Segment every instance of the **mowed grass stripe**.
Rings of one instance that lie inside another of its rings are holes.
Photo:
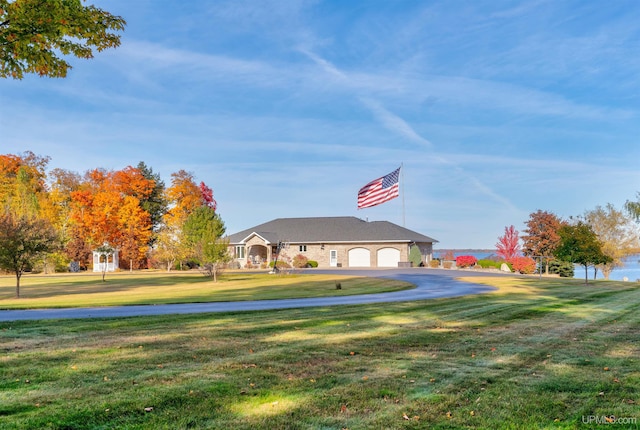
[[[0,428],[123,428],[134,429],[213,428],[256,429],[383,428],[387,429],[460,428],[519,429],[540,428],[597,428],[583,423],[584,416],[637,417],[640,399],[639,326],[640,287],[632,283],[600,282],[586,286],[571,281],[519,278],[482,280],[500,287],[494,294],[416,302],[258,312],[120,319],[7,323],[0,325]],[[639,428],[634,423],[619,428]]]

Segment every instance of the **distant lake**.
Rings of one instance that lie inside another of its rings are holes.
[[[614,269],[611,273],[609,279],[612,280],[622,281],[625,277],[630,281],[634,281],[640,279],[640,254],[634,254],[623,259],[624,265],[625,266]],[[584,278],[584,266],[577,266],[574,274],[576,278]],[[589,279],[593,279],[593,268],[589,268],[588,273]],[[605,279],[600,271],[598,271],[596,279]]]
[[[624,265],[625,266],[614,269],[611,274],[609,279],[612,280],[622,281],[625,277],[630,281],[635,281],[640,279],[640,254],[634,254],[623,259]],[[453,250],[455,257],[462,255],[471,255],[475,257],[479,260],[484,259],[492,255],[496,255],[496,250]],[[574,277],[579,278],[584,278],[584,267],[580,266],[576,266],[574,273]],[[434,250],[434,258],[441,258],[447,250]],[[591,266],[588,271],[589,279],[593,279],[593,269]],[[596,279],[605,279],[600,271],[598,271]]]

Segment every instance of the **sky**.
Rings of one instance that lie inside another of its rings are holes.
[[[82,173],[93,168],[118,169],[143,161],[169,185],[172,173],[184,169],[212,188],[229,235],[279,217],[355,216],[370,221],[387,220],[439,240],[435,248],[493,248],[507,226],[513,225],[522,233],[530,214],[540,209],[567,218],[610,203],[620,210],[640,189],[640,3],[635,0],[603,2],[552,0],[515,1],[259,0],[98,0],[89,2],[127,20],[120,47],[95,54],[94,60],[69,58],[73,68],[64,80],[29,76],[22,80],[0,79],[0,154],[30,152],[51,157],[49,168],[62,168]],[[373,208],[357,210],[357,191],[368,182],[394,170],[402,165],[400,197]]]

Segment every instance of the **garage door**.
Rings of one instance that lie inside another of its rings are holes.
[[[365,248],[355,248],[348,251],[349,267],[370,267],[370,251]]]
[[[398,263],[400,260],[400,250],[393,248],[383,248],[377,251],[377,267],[398,267]]]

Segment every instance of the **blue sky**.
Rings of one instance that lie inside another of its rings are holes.
[[[105,0],[92,3],[128,20],[120,48],[96,54],[93,60],[70,59],[74,67],[66,79],[28,77],[20,81],[0,80],[0,153],[33,152],[51,157],[50,166],[81,172],[97,167],[119,169],[145,161],[169,183],[171,173],[183,168],[212,187],[229,234],[278,217],[350,216],[395,222],[440,240],[437,248],[491,248],[511,223],[521,231],[530,213],[542,208],[565,218],[610,203],[619,208],[640,189],[640,4],[636,0],[604,2],[566,1],[342,1],[238,0],[221,1]],[[356,210],[356,193],[362,185],[399,167],[404,165],[402,197],[370,209]]]

